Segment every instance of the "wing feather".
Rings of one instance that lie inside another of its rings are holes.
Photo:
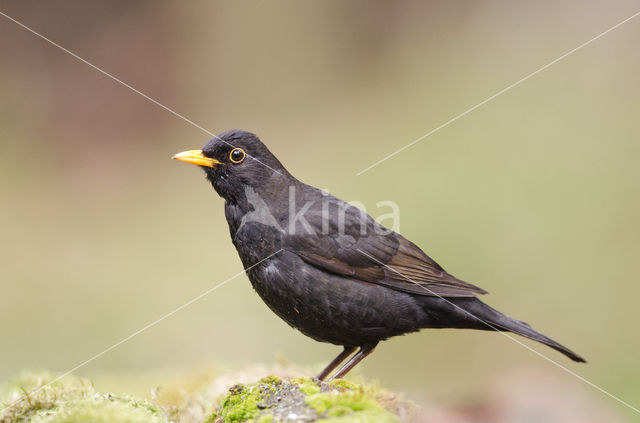
[[[418,295],[452,297],[470,297],[488,293],[479,287],[459,279],[448,273],[437,263],[418,247],[400,235],[383,227],[359,209],[349,205],[345,212],[345,224],[342,232],[332,231],[326,235],[322,233],[320,220],[311,218],[306,220],[317,230],[314,234],[284,235],[284,245],[286,249],[297,254],[307,263],[325,271],[354,279],[377,284],[392,289]]]

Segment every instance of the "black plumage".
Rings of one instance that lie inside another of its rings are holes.
[[[194,150],[175,155],[176,159],[202,166],[217,193],[225,199],[225,213],[232,239],[253,287],[271,310],[292,326],[313,339],[342,346],[345,350],[317,377],[323,379],[359,347],[359,352],[332,377],[342,377],[383,340],[425,328],[462,328],[513,332],[550,346],[575,361],[584,362],[577,354],[533,329],[525,323],[511,318],[484,304],[476,295],[487,293],[483,289],[450,275],[418,247],[400,235],[382,226],[361,210],[316,188],[305,184],[293,177],[257,137],[249,132],[235,130],[222,133],[207,143],[201,151]]]

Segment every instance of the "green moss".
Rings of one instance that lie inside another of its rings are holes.
[[[281,383],[281,379],[277,377],[272,375],[273,376],[268,376],[261,379],[260,379],[259,383],[266,384],[270,384],[277,385]]]
[[[260,411],[258,405],[262,397],[261,390],[259,385],[254,385],[250,387],[246,387],[243,385],[237,385],[230,389],[230,394],[224,399],[216,415],[223,418],[225,423],[242,422],[252,419],[258,415]]]
[[[304,401],[321,416],[327,417],[322,421],[331,422],[367,422],[371,421],[388,423],[399,422],[399,418],[385,409],[375,398],[375,396],[367,394],[361,386],[346,382],[341,382],[339,385],[340,390],[333,390],[309,395]]]
[[[338,404],[331,407],[327,414],[330,417],[340,417],[342,416],[351,414],[353,410],[354,409],[346,405]],[[359,410],[357,411],[361,411],[363,410]]]
[[[28,423],[74,423],[81,422],[104,423],[120,422],[133,423],[166,423],[167,419],[157,410],[153,411],[151,408],[134,404],[125,400],[97,399],[87,399],[85,400],[68,402],[56,408],[55,412],[50,414],[46,413],[37,415]]]
[[[268,376],[263,378],[259,381],[259,385],[260,383],[262,389],[267,390],[272,393],[274,393],[277,391],[277,387],[281,385],[282,381],[281,379],[275,376]]]
[[[146,401],[125,396],[97,393],[89,381],[71,376],[67,376],[58,380],[54,375],[47,373],[26,373],[0,387],[0,423],[62,423],[85,422],[106,423],[115,421],[129,423],[168,423],[167,419],[159,409]]]
[[[209,416],[205,423],[213,423],[219,419],[227,423],[271,423],[289,421],[292,413],[306,421],[316,420],[333,423],[356,423],[360,422],[393,423],[399,422],[399,418],[384,407],[384,403],[389,403],[389,396],[379,388],[343,381],[337,381],[330,383],[319,382],[308,378],[301,378],[290,380],[270,377],[261,379],[258,383],[250,386],[237,385],[230,389],[230,393],[222,400],[217,412]]]
[[[298,378],[291,381],[293,383],[297,385],[300,391],[307,395],[312,395],[321,392],[320,385],[315,381],[311,379],[307,378]]]
[[[336,380],[329,381],[328,384],[334,387],[338,388],[342,390],[353,390],[360,389],[362,388],[358,385],[354,383],[347,381],[343,379],[334,379]]]
[[[290,380],[269,376],[252,385],[237,385],[231,388],[227,396],[220,400],[217,411],[209,415],[205,422],[212,423],[220,420],[226,423],[276,423],[290,420],[293,413],[305,421],[320,420],[335,423],[377,422],[394,423],[399,419],[383,407],[385,394],[380,389],[343,381],[325,383],[306,378]],[[105,394],[97,392],[89,381],[69,375],[58,380],[56,376],[48,373],[26,373],[0,387],[0,423],[73,423],[80,422],[103,423],[119,422],[128,423],[167,423],[171,421],[202,421],[200,416],[197,420],[181,420],[167,417],[169,410],[162,410],[148,401],[123,395]],[[206,410],[212,410],[214,398],[208,398]]]

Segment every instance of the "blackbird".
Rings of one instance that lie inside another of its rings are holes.
[[[177,160],[201,166],[216,192],[225,199],[225,213],[231,237],[253,288],[272,311],[293,327],[315,340],[342,346],[344,350],[316,377],[322,381],[353,353],[359,351],[331,377],[341,378],[373,350],[381,340],[426,328],[446,328],[491,330],[512,332],[542,343],[578,362],[586,361],[569,349],[531,328],[527,323],[508,317],[482,302],[477,296],[488,293],[481,288],[452,276],[411,241],[381,225],[361,210],[321,190],[303,183],[291,175],[255,134],[239,130],[232,130],[220,134],[206,143],[202,150],[185,151],[174,156]]]

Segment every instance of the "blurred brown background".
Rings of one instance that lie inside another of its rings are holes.
[[[373,211],[378,200],[395,200],[401,207],[401,231],[453,273],[490,291],[489,304],[525,321],[584,355],[591,363],[577,366],[551,350],[531,346],[636,406],[640,403],[638,312],[640,235],[639,157],[640,149],[640,18],[635,19],[360,177],[355,173],[638,11],[637,1],[593,1],[327,2],[1,1],[0,10],[213,132],[239,127],[257,133],[295,176],[345,199],[362,201]],[[0,234],[0,286],[1,380],[29,367],[65,371],[241,270],[241,264],[229,239],[222,204],[198,169],[171,162],[172,153],[202,146],[210,136],[0,16]],[[87,376],[148,371],[206,363],[272,362],[280,355],[303,366],[327,362],[338,349],[317,343],[293,331],[268,310],[242,276],[78,371]],[[384,343],[359,371],[418,400],[453,400],[459,392],[471,397],[503,375],[524,370],[585,394],[618,416],[635,415],[524,348],[495,333],[426,331]]]

